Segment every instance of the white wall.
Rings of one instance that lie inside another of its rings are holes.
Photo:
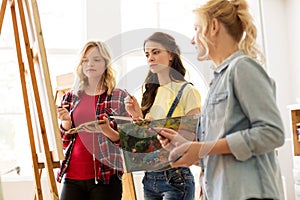
[[[292,174],[293,166],[293,157],[292,152],[293,144],[291,140],[291,135],[289,117],[289,113],[287,107],[288,105],[296,103],[296,97],[300,97],[300,92],[299,88],[300,84],[300,80],[298,77],[300,74],[300,67],[298,66],[300,42],[299,36],[300,30],[299,26],[300,14],[297,9],[300,5],[300,1],[296,0],[266,0],[261,1],[263,18],[265,45],[266,43],[267,68],[269,73],[275,80],[277,84],[277,100],[284,122],[286,133],[286,142],[284,146],[279,149],[279,158],[283,175],[285,177],[287,194],[287,199],[291,200],[295,199],[293,172]]]
[[[291,80],[291,84],[290,86],[292,90],[291,91],[292,103],[294,103],[294,99],[300,97],[300,88],[299,90],[300,82],[300,77],[299,79],[300,73],[299,59],[300,53],[299,55],[300,49],[300,36],[299,38],[300,32],[300,14],[299,10],[300,2],[299,0],[286,0],[286,12],[287,18],[286,22],[288,33],[287,35],[289,47],[287,51],[289,55],[288,59],[290,60],[289,65],[282,66],[284,67],[282,68],[289,69],[290,69],[291,77],[290,75]]]

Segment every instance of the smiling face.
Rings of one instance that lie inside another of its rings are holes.
[[[89,79],[93,78],[93,79],[97,78],[99,81],[106,69],[106,64],[104,59],[101,55],[98,49],[99,48],[93,47],[88,49],[82,59],[82,66],[83,74],[89,78]]]
[[[169,72],[170,61],[172,60],[172,57],[170,53],[159,43],[151,41],[147,41],[145,44],[144,48],[146,57],[147,57],[147,62],[150,68],[150,71],[153,73],[158,73]]]

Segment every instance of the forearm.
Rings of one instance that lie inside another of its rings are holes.
[[[231,151],[227,142],[227,139],[223,138],[216,141],[206,142],[204,142],[201,146],[201,148],[199,152],[201,158],[202,157],[206,155],[224,154],[231,154]]]
[[[113,129],[108,129],[104,131],[103,130],[103,134],[113,142],[118,142],[120,139],[119,133],[115,130]]]

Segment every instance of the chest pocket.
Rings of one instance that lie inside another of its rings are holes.
[[[220,122],[223,118],[224,119],[225,114],[227,105],[228,93],[227,91],[223,91],[225,92],[216,93],[212,95],[208,101],[207,114],[209,117],[211,119],[215,121],[215,120]]]
[[[213,95],[212,95],[210,99],[209,100],[209,104],[217,104],[222,103],[222,102],[227,100],[228,94],[228,92],[226,91],[224,92],[217,93]]]

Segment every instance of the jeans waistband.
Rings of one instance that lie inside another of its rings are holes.
[[[161,179],[165,179],[165,178],[170,176],[171,174],[178,173],[183,173],[187,174],[191,173],[190,169],[186,167],[179,167],[175,168],[171,168],[161,171],[149,171],[145,172],[145,177],[150,178]]]

